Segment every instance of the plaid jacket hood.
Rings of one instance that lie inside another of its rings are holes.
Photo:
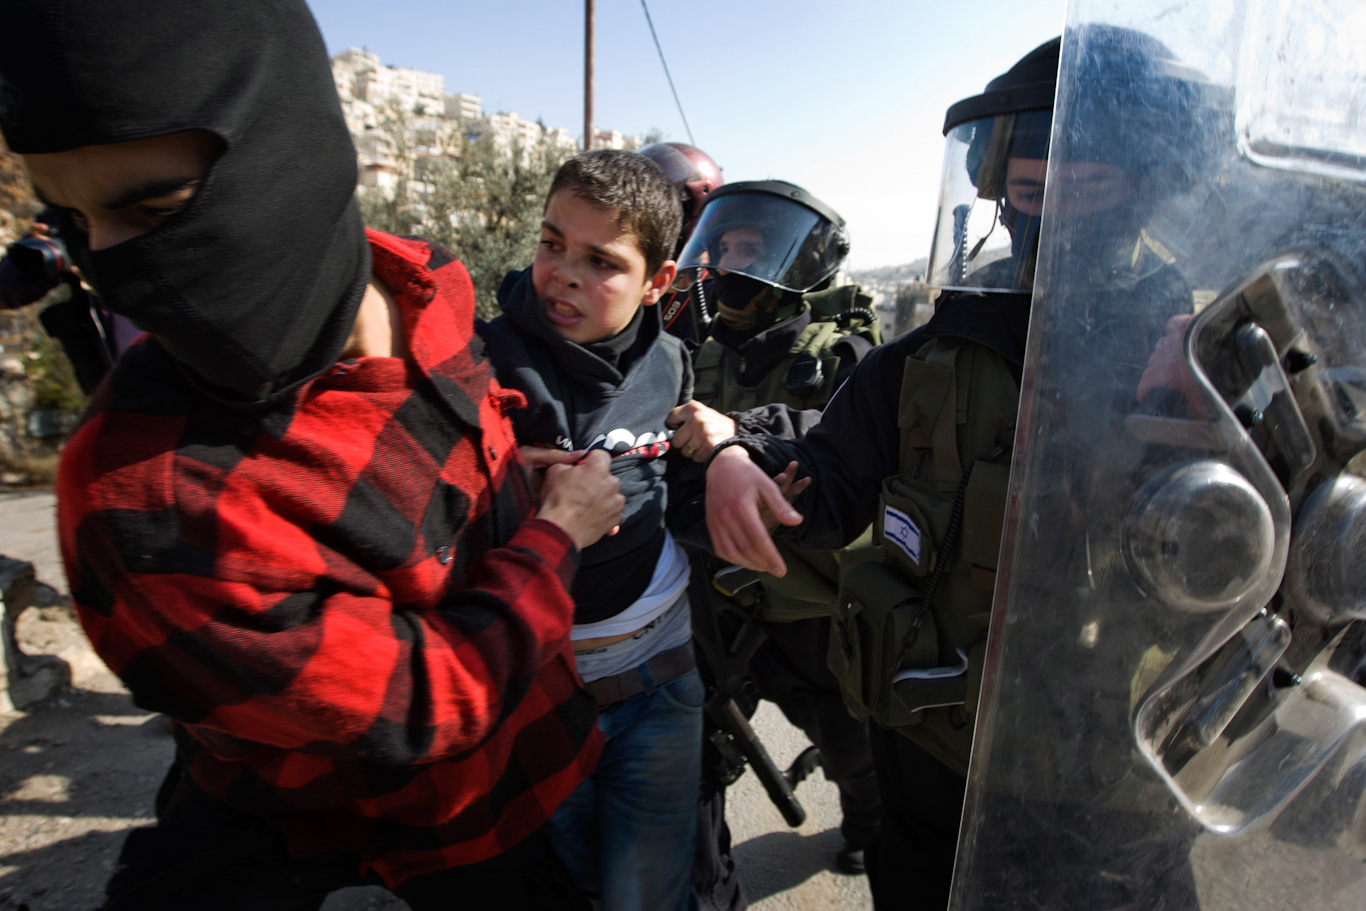
[[[400,306],[411,359],[369,358],[341,362],[271,411],[238,411],[197,395],[160,344],[148,339],[125,352],[64,452],[58,483],[61,548],[79,617],[96,650],[131,690],[138,705],[173,718],[182,760],[197,783],[232,805],[278,822],[295,854],[348,847],[389,882],[494,856],[536,830],[591,769],[601,748],[593,701],[578,684],[569,637],[574,607],[568,593],[578,554],[558,526],[529,517],[533,505],[505,412],[524,401],[495,383],[473,330],[473,289],[464,267],[439,247],[369,232],[373,266]]]

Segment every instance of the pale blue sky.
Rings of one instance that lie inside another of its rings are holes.
[[[941,128],[946,106],[974,93],[1032,48],[1062,31],[1065,0],[978,0],[972,3],[784,0],[652,0],[650,10],[697,144],[719,161],[728,181],[774,177],[799,183],[840,211],[849,222],[853,244],[850,265],[859,268],[906,262],[929,254],[943,144]],[[350,46],[366,46],[387,63],[443,74],[449,91],[481,95],[486,111],[507,110],[582,134],[583,3],[579,0],[506,0],[481,3],[421,0],[309,0],[332,54]],[[636,135],[657,127],[670,139],[687,141],[638,0],[597,0],[596,125]]]

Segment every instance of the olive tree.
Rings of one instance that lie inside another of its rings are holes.
[[[474,283],[478,316],[489,318],[497,314],[496,291],[507,271],[527,267],[534,257],[545,198],[556,171],[576,151],[541,139],[529,144],[502,138],[491,132],[478,132],[468,123],[444,136],[422,137],[412,117],[390,111],[382,127],[391,137],[389,149],[397,175],[392,192],[363,187],[359,199],[368,226],[400,235],[417,235],[446,247],[464,263]],[[434,144],[419,144],[419,139],[434,139]]]

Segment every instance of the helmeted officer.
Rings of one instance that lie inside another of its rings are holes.
[[[707,269],[712,275],[711,294],[718,311],[711,338],[702,345],[695,360],[699,397],[725,412],[740,412],[776,402],[798,410],[824,407],[845,374],[882,338],[868,297],[856,285],[830,286],[850,247],[842,216],[802,188],[782,180],[733,183],[711,193],[703,207],[695,229],[680,255],[679,268],[694,276]]]
[[[681,268],[712,270],[711,294],[718,311],[711,333],[695,356],[695,400],[739,418],[740,430],[788,433],[784,416],[807,410],[811,421],[863,356],[883,340],[868,297],[857,285],[829,286],[850,250],[843,219],[831,208],[799,186],[781,181],[732,183],[710,194],[680,259]],[[749,664],[760,695],[776,703],[820,750],[826,777],[840,787],[844,842],[835,860],[846,873],[863,873],[863,849],[875,833],[880,811],[865,722],[853,719],[844,707],[838,683],[825,666],[830,614],[837,599],[841,562],[868,552],[870,540],[860,540],[849,554],[788,550],[788,565],[801,568],[783,579],[764,577],[760,614],[768,638]],[[747,416],[739,413],[770,405],[781,405]],[[789,434],[805,430],[798,416]]]
[[[843,219],[829,206],[796,185],[778,180],[729,184],[709,194],[679,259],[695,282],[704,269],[716,317],[694,360],[695,400],[737,419],[740,431],[798,436],[819,419],[819,411],[864,355],[883,340],[868,296],[856,285],[830,287],[850,248]],[[764,641],[749,659],[748,669],[758,695],[774,702],[816,744],[788,772],[789,781],[798,781],[819,761],[840,791],[843,841],[835,864],[845,873],[864,873],[863,849],[874,835],[881,812],[865,721],[849,716],[836,679],[827,671],[825,655],[842,562],[872,552],[869,540],[861,540],[849,553],[788,550],[789,563],[802,570],[783,579],[769,576],[739,597],[739,609],[757,613]],[[717,835],[699,843],[694,884],[704,907],[735,909],[743,901],[731,881],[724,813],[724,780],[703,784],[712,806],[704,806],[703,825]],[[702,590],[711,591],[710,576],[725,564],[709,561]],[[688,454],[690,435],[685,425],[675,436]]]
[[[720,166],[704,151],[694,146],[678,142],[654,142],[641,147],[638,151],[658,164],[678,189],[684,212],[684,221],[678,242],[678,252],[683,249],[696,223],[708,195],[725,183]],[[677,283],[677,287],[659,302],[660,314],[665,330],[695,346],[706,339],[713,314],[706,296],[706,276],[699,273]]]
[[[884,559],[861,565],[843,579],[829,657],[852,710],[875,719],[873,746],[885,813],[867,858],[875,904],[885,908],[944,908],[949,896],[1009,482],[1045,178],[1056,214],[1095,225],[1066,254],[1083,256],[1092,273],[1081,292],[1092,341],[1120,380],[1106,387],[1136,389],[1146,356],[1161,336],[1167,316],[1190,311],[1191,296],[1166,249],[1142,229],[1149,214],[1134,187],[1176,177],[1168,171],[1150,170],[1134,143],[1070,144],[1069,160],[1047,163],[1060,40],[1034,49],[979,96],[955,104],[948,113],[945,182],[930,267],[931,282],[942,290],[931,322],[870,354],[828,405],[820,424],[798,443],[754,435],[719,450],[708,471],[707,520],[718,555],[758,569],[783,572],[760,507],[785,526],[781,536],[805,546],[838,546],[873,520]],[[1159,74],[1152,54],[1125,35],[1093,32],[1093,62],[1125,76],[1103,80],[1108,93],[1079,102],[1101,105],[1106,123],[1142,132],[1146,123],[1140,103],[1177,84]],[[770,478],[793,461],[815,482],[789,506]],[[1125,303],[1158,299],[1163,319],[1125,320]],[[1177,87],[1171,108],[1188,109]]]
[[[922,591],[901,581],[901,573],[928,587],[931,523],[938,521],[941,538],[964,474],[960,465],[985,458],[990,468],[970,473],[989,483],[1008,476],[1009,447],[1018,401],[1059,48],[1056,39],[1033,51],[979,95],[953,106],[946,121],[948,163],[930,275],[942,292],[930,323],[870,353],[829,404],[819,425],[797,446],[768,437],[748,436],[718,452],[708,472],[708,522],[718,555],[760,569],[788,573],[753,510],[762,501],[782,522],[795,523],[816,510],[821,516],[802,523],[785,544],[836,547],[854,538],[876,517],[885,557],[845,574],[840,607],[850,600],[849,583],[871,574],[881,597],[915,603]],[[876,694],[875,678],[891,668],[863,667],[850,637],[882,631],[845,623],[838,612],[829,654],[851,711],[873,719],[872,745],[884,810],[878,835],[867,849],[867,866],[878,907],[943,909],[948,899],[972,733],[971,706],[925,706],[912,713]],[[934,623],[927,611],[916,628],[923,650],[943,636],[966,653],[983,640],[992,597],[990,571],[959,559],[940,570],[929,599],[946,604],[957,624]],[[931,426],[907,443],[899,416],[916,414],[915,390],[926,371],[961,378],[947,428]],[[755,486],[792,458],[816,481],[796,502],[800,515],[778,499],[756,500]],[[971,532],[1000,535],[1001,510],[973,515]],[[895,498],[891,513],[876,508],[887,485]],[[970,426],[958,427],[953,418],[966,407],[975,413]],[[927,488],[926,503],[916,506],[911,485]],[[888,528],[886,515],[906,516],[907,525]],[[942,674],[954,670],[939,667],[937,647],[930,660]],[[720,500],[736,497],[729,511]]]

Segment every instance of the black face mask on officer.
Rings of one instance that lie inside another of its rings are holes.
[[[137,142],[198,135],[217,156],[180,210],[109,245],[87,236],[69,210],[65,233],[74,259],[110,309],[131,319],[188,368],[187,377],[211,396],[234,403],[259,404],[277,400],[333,363],[345,345],[369,277],[369,255],[354,194],[356,168],[354,149],[339,107],[323,41],[303,0],[205,0],[191,4],[162,0],[122,3],[111,0],[17,0],[6,5],[0,28],[0,123],[11,149],[27,157],[107,146],[126,153]]]
[[[1086,227],[1077,233],[1087,255],[1102,256],[1101,251],[1112,252],[1118,240],[1131,239],[1136,230],[1124,208],[1131,195],[1131,179],[1122,167],[1103,161],[1055,161],[1053,179],[1061,185],[1054,197],[1060,215]],[[1000,223],[1010,232],[1012,256],[1028,286],[1032,286],[1034,269],[1037,258],[1047,164],[1047,146],[1045,142],[1041,158],[1013,156],[1006,163],[1005,185],[1000,204]]]
[[[796,314],[801,305],[801,294],[784,290],[739,273],[717,274],[713,281],[712,294],[718,305],[717,318],[731,328],[741,331],[760,331]]]

